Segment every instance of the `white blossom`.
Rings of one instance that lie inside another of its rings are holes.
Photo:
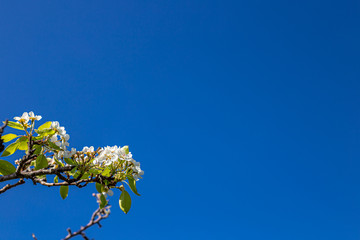
[[[133,171],[133,176],[135,180],[139,180],[144,173],[144,172],[140,167],[140,163],[136,161],[132,158],[132,154],[128,150],[128,146],[125,146],[121,148],[121,147],[116,146],[116,145],[112,147],[108,146],[100,149],[100,151],[99,155],[94,158],[93,163],[95,164],[107,166],[120,161],[123,160],[131,163],[130,167]]]
[[[29,119],[29,114],[26,112],[24,112],[21,117],[14,117],[14,120],[18,121],[18,122],[23,124],[27,124],[30,118]]]
[[[120,152],[120,148],[119,148],[116,146],[111,147],[107,146],[108,147],[103,148],[100,150],[100,154],[94,159],[94,163],[102,165],[102,164],[106,166],[111,164],[112,163],[116,162],[119,158]]]
[[[30,113],[29,111],[29,119],[33,121],[37,120],[38,121],[42,119],[42,116],[38,115],[33,115],[35,114],[31,111]]]
[[[57,121],[55,121],[51,123],[51,128],[56,132],[50,139],[50,141],[54,143],[59,147],[60,147],[62,151],[59,151],[58,154],[58,158],[60,158],[67,154],[66,146],[67,148],[69,145],[69,143],[67,142],[70,138],[69,134],[67,134],[65,128],[60,126],[59,122]]]
[[[140,179],[143,174],[144,176],[144,172],[145,171],[141,170],[140,165],[140,163],[135,161],[133,158],[131,161],[133,164],[132,169],[134,173],[133,172],[133,176],[135,180],[139,180]]]
[[[71,151],[65,151],[64,154],[64,158],[70,158],[76,153],[76,149],[74,148],[72,148]]]
[[[85,146],[85,148],[84,146],[82,152],[85,153],[89,153],[94,152],[94,147],[93,146],[89,147]]]

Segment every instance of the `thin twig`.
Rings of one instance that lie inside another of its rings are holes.
[[[81,188],[87,185],[87,183],[94,181],[94,179],[83,179],[76,182],[68,183],[70,182],[53,183],[48,183],[43,180],[39,179],[32,179],[34,183],[40,183],[42,185],[50,187],[55,186],[67,186],[74,185],[80,188]],[[85,185],[80,185],[80,183],[85,183]]]
[[[85,230],[94,225],[97,224],[98,224],[100,228],[102,226],[98,223],[102,220],[108,217],[110,213],[110,208],[111,206],[110,205],[100,209],[102,208],[99,208],[93,213],[91,218],[89,222],[86,226],[82,226],[79,231],[73,232],[72,232],[70,228],[67,229],[68,233],[68,235],[62,240],[67,240],[78,235],[81,235],[85,240],[89,240],[89,238],[87,238],[84,232]]]
[[[1,138],[2,135],[5,127],[6,127],[8,123],[8,119],[7,121],[6,119],[2,127],[0,127],[0,152],[2,152],[4,150],[5,146],[3,144],[3,140]]]
[[[17,183],[13,184],[8,184],[2,188],[0,190],[0,194],[3,193],[8,190],[12,188],[25,183],[24,179],[21,178]]]

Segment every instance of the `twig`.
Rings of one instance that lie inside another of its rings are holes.
[[[110,205],[109,205],[105,207],[101,209],[102,208],[99,208],[93,213],[89,222],[86,226],[82,226],[79,231],[73,232],[72,232],[70,228],[67,229],[68,233],[68,235],[62,240],[67,240],[78,235],[81,235],[85,240],[89,240],[89,238],[85,235],[84,231],[90,227],[96,224],[98,224],[101,228],[100,221],[108,217],[110,213]]]
[[[25,156],[21,159],[19,164],[16,170],[16,173],[19,174],[23,169],[26,164],[27,163],[32,162],[30,161],[36,157],[37,156],[32,154],[35,152],[35,149],[33,149],[33,140],[31,136],[30,135],[28,142],[28,150]]]
[[[5,127],[7,126],[8,122],[8,120],[5,120],[5,122],[1,128],[0,126],[0,152],[2,152],[4,150],[5,146],[3,144],[3,140],[1,138],[2,135]]]
[[[80,188],[84,187],[88,184],[86,183],[92,182],[95,180],[93,179],[83,179],[76,182],[68,183],[70,182],[53,183],[48,183],[40,179],[32,179],[34,183],[40,183],[42,185],[50,187],[55,186],[67,186],[74,185]],[[80,185],[80,183],[85,183],[85,185]]]
[[[24,179],[21,178],[17,183],[13,184],[8,184],[2,188],[0,190],[0,194],[3,193],[8,190],[12,188],[25,183]]]

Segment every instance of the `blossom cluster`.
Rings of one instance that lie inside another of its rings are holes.
[[[67,148],[69,145],[68,140],[70,139],[70,135],[66,133],[66,131],[64,127],[61,127],[58,121],[55,121],[51,123],[51,130],[52,128],[55,132],[55,134],[51,136],[50,141],[54,143],[61,149],[58,153],[56,157],[59,159],[61,159],[63,157],[67,158],[71,158],[76,152],[76,149],[74,148],[71,149],[71,151],[68,151]]]
[[[136,187],[136,181],[140,179],[144,173],[140,166],[140,163],[134,160],[128,146],[108,146],[96,149],[93,147],[84,147],[80,152],[73,148],[69,149],[69,142],[70,136],[59,122],[55,121],[49,121],[44,123],[36,129],[35,122],[43,118],[39,115],[35,115],[34,112],[24,112],[21,117],[13,117],[18,122],[6,121],[8,127],[25,131],[26,134],[20,135],[11,133],[0,137],[3,142],[15,141],[8,145],[2,155],[6,157],[13,154],[18,150],[26,151],[26,156],[30,159],[19,159],[14,162],[19,166],[16,168],[9,162],[2,160],[0,162],[0,174],[9,174],[14,173],[18,169],[28,171],[34,171],[34,173],[42,169],[47,169],[59,171],[56,175],[52,184],[44,180],[44,175],[35,175],[33,180],[47,186],[60,186],[60,195],[64,199],[68,196],[69,185],[75,185],[79,187],[85,186],[89,183],[95,183],[100,208],[105,208],[108,204],[107,196],[111,196],[115,193],[110,189],[119,189],[121,193],[119,200],[119,207],[126,213],[130,210],[131,204],[131,198],[129,194],[125,189],[124,185],[117,186],[118,183],[125,182],[134,193],[140,196]],[[78,185],[83,182],[86,185]]]
[[[70,135],[66,131],[64,127],[60,126],[59,121],[53,121],[49,127],[55,132],[49,137],[50,141],[56,145],[59,149],[53,156],[51,163],[53,164],[55,163],[54,158],[60,159],[69,158],[73,158],[77,162],[83,161],[88,162],[92,162],[93,165],[101,167],[116,166],[124,170],[130,169],[133,177],[136,180],[140,179],[144,172],[140,167],[140,163],[134,160],[131,153],[129,150],[128,146],[121,147],[115,146],[117,145],[111,147],[109,146],[101,148],[95,151],[93,146],[89,147],[85,147],[79,152],[73,147],[70,152],[67,148],[69,145],[68,140],[70,139]],[[22,116],[13,118],[25,127],[33,126],[35,120],[40,121],[42,117],[31,112],[24,112]],[[31,119],[31,125],[27,124]]]
[[[14,120],[19,121],[17,122],[27,127],[29,127],[28,123],[30,119],[32,122],[36,120],[38,121],[42,119],[42,116],[38,115],[35,115],[32,111],[28,113],[26,112],[24,112],[21,117],[14,117]]]
[[[100,151],[99,155],[95,157],[93,163],[96,164],[103,165],[107,166],[112,164],[119,163],[122,161],[124,162],[123,165],[128,164],[130,168],[133,172],[133,176],[137,181],[144,173],[144,172],[140,167],[140,163],[134,160],[131,153],[129,150],[128,146],[125,146],[121,148],[121,147],[116,146],[116,145],[112,147],[108,146],[100,149]]]
[[[121,164],[122,169],[126,169],[126,165],[127,167],[132,170],[132,174],[135,180],[140,179],[144,172],[140,167],[140,163],[134,160],[131,153],[129,150],[128,146],[121,147],[115,146],[109,146],[101,148],[95,152],[93,146],[89,147],[84,147],[82,151],[83,154],[86,154],[85,159],[93,158],[92,163],[98,166],[105,166],[116,165]]]

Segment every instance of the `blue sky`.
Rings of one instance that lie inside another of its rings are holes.
[[[97,239],[216,239],[277,240],[360,239],[360,70],[360,44],[359,18],[360,3],[356,1],[153,1],[36,1],[0,1],[0,47],[1,119],[10,118],[31,110],[43,116],[43,120],[58,120],[71,136],[70,145],[80,149],[84,146],[129,145],[135,159],[141,163],[146,175],[137,185],[142,197],[133,196],[133,207],[127,216],[118,207],[118,192],[111,199],[112,213],[100,230],[96,227],[88,231],[88,236]],[[1,239],[30,239],[33,231],[39,240],[63,238],[67,227],[74,229],[87,222],[96,205],[91,195],[95,188],[77,189],[71,188],[67,199],[62,201],[57,188],[35,186],[30,182],[0,196],[1,215],[0,224]]]

